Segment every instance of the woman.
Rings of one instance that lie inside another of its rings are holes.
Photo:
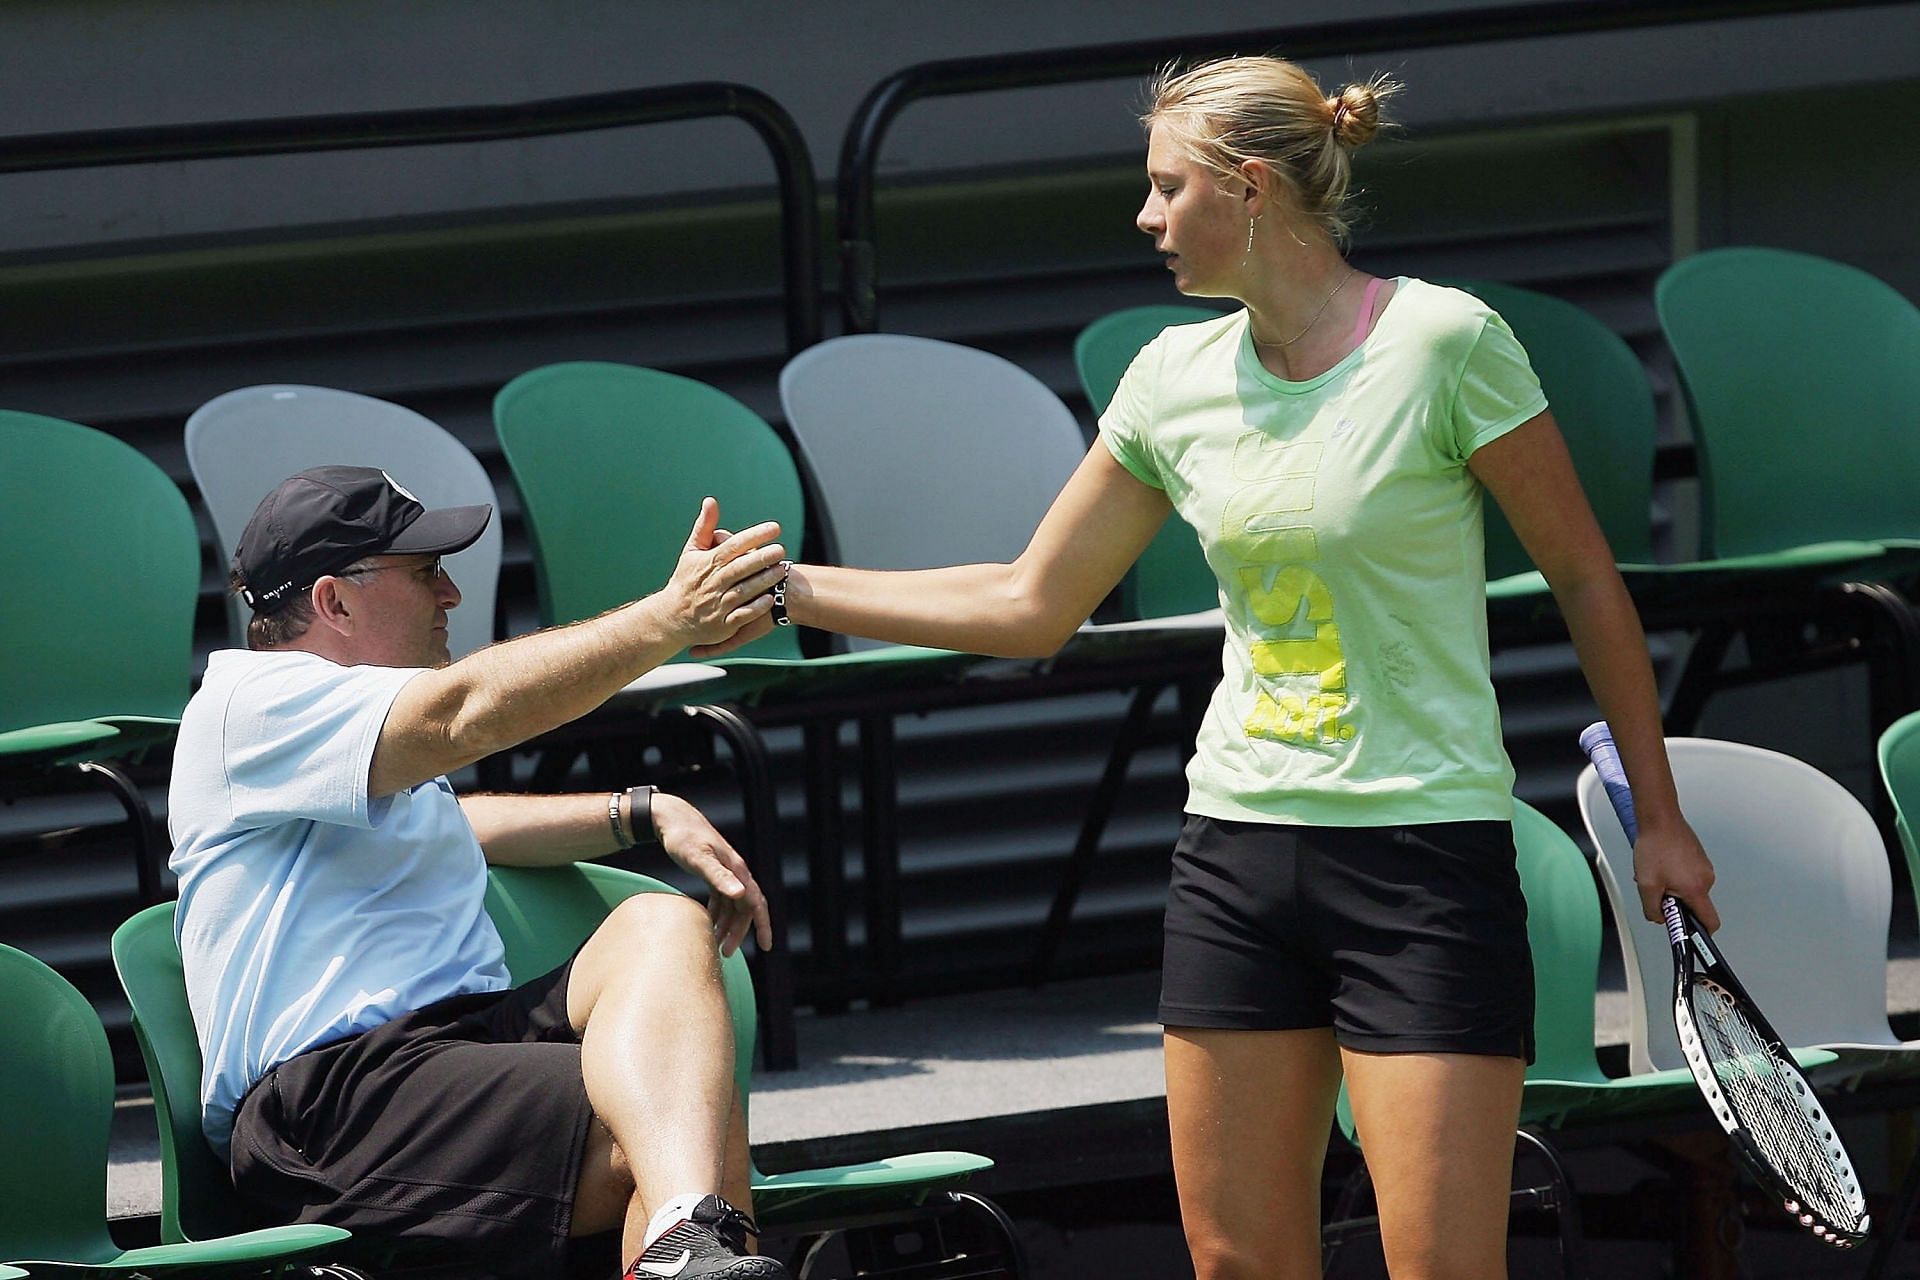
[[[1710,864],[1677,808],[1643,633],[1524,353],[1500,318],[1464,292],[1361,274],[1341,254],[1350,151],[1376,133],[1388,84],[1350,85],[1328,98],[1303,70],[1279,58],[1238,58],[1159,77],[1147,115],[1149,191],[1138,218],[1184,294],[1237,299],[1245,310],[1165,331],[1131,364],[1088,454],[1017,561],[897,573],[794,564],[782,598],[793,621],[864,636],[1002,655],[1046,655],[1071,636],[1174,510],[1197,529],[1226,607],[1225,673],[1200,732],[1169,902],[1161,1009],[1175,1168],[1187,1237],[1199,1277],[1317,1277],[1320,1173],[1342,1072],[1380,1199],[1385,1254],[1395,1278],[1503,1276],[1513,1130],[1531,1044],[1531,970],[1510,825],[1512,778],[1487,669],[1481,492],[1493,494],[1554,590],[1595,697],[1614,730],[1642,824],[1634,871],[1648,914],[1672,891],[1714,928]]]

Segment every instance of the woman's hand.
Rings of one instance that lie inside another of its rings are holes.
[[[1683,820],[1654,832],[1643,828],[1634,847],[1633,874],[1646,920],[1663,923],[1660,906],[1663,895],[1671,894],[1688,907],[1710,934],[1718,929],[1721,921],[1708,894],[1715,880],[1714,868],[1693,830]]]
[[[652,823],[660,844],[677,865],[698,876],[710,887],[708,910],[714,938],[722,955],[730,955],[738,948],[751,927],[762,951],[772,947],[771,925],[765,898],[743,859],[697,808],[682,798],[656,791],[652,798]]]
[[[785,549],[775,540],[781,532],[777,523],[765,522],[732,535],[718,529],[719,511],[717,500],[705,499],[672,576],[662,593],[667,595],[675,622],[696,656],[708,656],[731,649],[764,632],[770,624],[765,618],[772,605],[770,590],[779,579],[779,564],[785,557]]]

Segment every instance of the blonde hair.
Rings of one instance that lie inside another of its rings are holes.
[[[1149,83],[1149,107],[1140,119],[1150,129],[1157,124],[1170,132],[1194,158],[1224,180],[1245,180],[1240,167],[1252,159],[1265,162],[1287,187],[1296,207],[1338,244],[1344,244],[1350,232],[1351,151],[1372,139],[1388,122],[1380,104],[1402,86],[1383,75],[1346,85],[1328,97],[1309,73],[1283,57],[1227,57],[1181,70],[1169,65]]]

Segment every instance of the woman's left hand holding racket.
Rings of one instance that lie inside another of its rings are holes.
[[[1602,771],[1616,808],[1632,815],[1632,825],[1622,816],[1633,850],[1633,876],[1645,919],[1665,927],[1662,899],[1670,895],[1686,906],[1709,933],[1719,930],[1720,920],[1710,897],[1715,871],[1699,839],[1682,816],[1662,745],[1655,742],[1658,753],[1653,761],[1636,760],[1635,789],[1629,793],[1625,757],[1604,721],[1582,733],[1581,746],[1591,754],[1598,739],[1614,763],[1612,771]]]
[[[1633,847],[1634,880],[1647,920],[1662,923],[1661,897],[1671,895],[1687,906],[1709,933],[1717,931],[1721,923],[1709,894],[1716,874],[1698,838],[1682,818],[1657,830],[1643,825]]]

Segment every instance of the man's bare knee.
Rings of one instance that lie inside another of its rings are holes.
[[[710,922],[704,905],[681,894],[659,893],[642,893],[626,898],[612,910],[596,932],[607,934],[620,945],[658,946],[673,941],[711,938]]]
[[[719,981],[718,955],[705,907],[680,894],[647,893],[632,896],[614,907],[590,938],[575,961],[568,993],[568,1014],[576,1031],[583,1032],[605,994],[636,982],[646,985],[673,975],[682,981],[694,966],[704,966],[714,983]]]
[[[616,906],[598,928],[588,947],[622,971],[635,963],[664,962],[681,968],[689,960],[707,963],[718,974],[718,953],[705,905],[680,894],[648,893],[631,896]]]

